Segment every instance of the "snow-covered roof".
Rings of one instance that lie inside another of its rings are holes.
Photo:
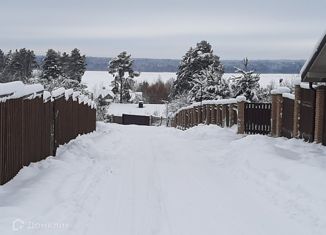
[[[306,62],[302,68],[300,74],[301,72],[301,77],[302,81],[307,82],[325,82],[326,80],[326,33],[325,33],[318,42],[312,54],[308,60]]]
[[[128,104],[112,103],[109,105],[108,112],[109,115],[122,116],[122,114],[141,115],[148,116],[165,117],[166,115],[166,105],[164,104],[145,104],[144,103],[143,108],[139,108],[137,104]]]

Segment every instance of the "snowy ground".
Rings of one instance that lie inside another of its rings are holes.
[[[144,104],[143,108],[138,108],[138,104],[129,104],[111,103],[108,109],[108,113],[109,115],[122,116],[122,114],[142,115],[149,116],[162,117],[166,117],[166,104]]]
[[[156,127],[124,126],[99,123],[97,132],[80,137],[59,148],[58,155],[26,167],[10,183],[0,187],[0,234],[40,234],[129,235],[133,234],[148,235],[156,234],[167,235],[214,235],[218,234],[237,235],[241,234],[252,235],[326,234],[326,148],[319,145],[305,143],[300,140],[291,140],[254,135],[245,137],[235,134],[235,129],[224,129],[214,126],[199,126],[186,131],[180,131],[172,128]]]
[[[99,86],[109,87],[113,78],[107,71],[86,71],[82,79],[83,82],[88,86],[90,90],[94,90]],[[139,82],[146,81],[150,83],[154,83],[159,78],[165,82],[172,78],[176,79],[176,74],[168,72],[142,72],[135,80]],[[261,74],[260,84],[264,87],[268,86],[273,80],[277,84],[281,78],[282,80],[290,81],[300,78],[298,74]],[[229,78],[237,74],[228,73],[224,74],[224,78]]]

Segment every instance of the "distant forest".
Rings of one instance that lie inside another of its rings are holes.
[[[305,61],[303,60],[250,60],[250,64],[249,68],[254,70],[258,73],[288,73],[290,74],[299,73],[301,68]],[[180,61],[175,59],[152,59],[136,58],[134,62],[134,69],[141,72],[176,72]],[[107,69],[108,63],[111,58],[99,57],[86,57],[87,70],[92,71],[106,71]],[[232,73],[235,71],[234,67],[242,67],[242,60],[222,60],[224,67],[225,73]],[[37,56],[37,62],[40,64],[42,60],[43,56]]]

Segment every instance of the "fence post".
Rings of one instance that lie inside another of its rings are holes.
[[[324,119],[325,103],[325,99],[326,91],[325,86],[321,86],[316,89],[316,99],[315,118],[315,123],[314,138],[316,143],[321,143],[322,141],[323,132],[324,128]]]
[[[234,114],[233,110],[234,104],[229,104],[229,126],[231,127],[235,124],[234,121]]]
[[[197,121],[196,108],[195,107],[191,108],[193,109],[193,114],[192,112],[193,118],[193,124],[192,122],[193,126],[196,126],[197,125]]]
[[[281,136],[282,124],[282,116],[283,102],[283,98],[282,94],[285,93],[290,93],[290,89],[286,87],[281,87],[271,91],[272,99],[272,114],[271,116],[272,120],[271,124],[272,136],[276,137],[280,137]]]
[[[281,94],[272,94],[272,117],[271,128],[272,136],[277,137],[281,136],[280,135],[281,123],[281,110],[282,96]]]
[[[220,126],[225,127],[227,126],[226,119],[227,106],[226,105],[222,105],[222,123],[221,121],[222,125]]]
[[[245,117],[244,113],[245,109],[245,101],[241,100],[243,101],[237,102],[238,112],[237,122],[238,126],[238,134],[244,134],[245,132]]]
[[[207,125],[211,124],[211,105],[209,104],[207,105],[206,106],[206,123]]]
[[[198,110],[198,114],[197,112],[198,115],[197,122],[198,126],[202,121],[202,110],[201,112],[202,107],[200,106],[198,106],[197,108]]]
[[[212,105],[211,109],[212,107],[211,112],[211,122],[212,124],[216,124],[216,105]]]
[[[294,106],[294,110],[293,119],[294,117],[293,124],[293,137],[298,138],[299,134],[299,127],[300,121],[299,123],[300,117],[300,112],[301,94],[301,89],[300,85],[296,85],[295,88],[295,92],[294,90],[295,95]]]

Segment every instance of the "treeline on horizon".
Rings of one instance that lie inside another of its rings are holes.
[[[299,73],[305,61],[303,60],[251,60],[250,69],[252,69],[259,73],[274,73],[295,74]],[[177,72],[180,60],[174,59],[161,59],[139,58],[134,58],[134,69],[141,72]],[[91,71],[107,71],[107,67],[109,62],[112,58],[108,57],[96,57],[86,56],[86,70]],[[235,67],[241,66],[243,60],[221,60],[224,67],[225,73],[235,73]],[[40,56],[36,55],[36,61],[38,66],[35,67],[40,67],[42,63],[45,56]]]
[[[250,65],[249,69],[252,69],[259,73],[270,73],[295,74],[299,74],[300,71],[305,62],[304,60],[250,60]],[[134,58],[134,69],[141,72],[177,72],[180,60],[176,59],[161,59],[139,58]],[[112,58],[108,57],[96,57],[86,56],[86,69],[89,71],[107,71],[107,67],[109,62]],[[235,69],[234,68],[242,65],[242,60],[220,60],[224,66],[225,73],[234,73]],[[37,56],[37,62],[40,63],[45,56]]]
[[[274,73],[295,74],[299,73],[305,61],[303,60],[250,60],[250,64],[249,69],[253,69],[258,73]],[[174,59],[154,59],[134,58],[134,69],[141,72],[177,72],[180,60]],[[87,70],[92,71],[107,71],[107,65],[111,58],[97,57],[86,57]],[[240,67],[242,64],[242,60],[221,60],[224,67],[225,73],[235,73],[235,67]]]

